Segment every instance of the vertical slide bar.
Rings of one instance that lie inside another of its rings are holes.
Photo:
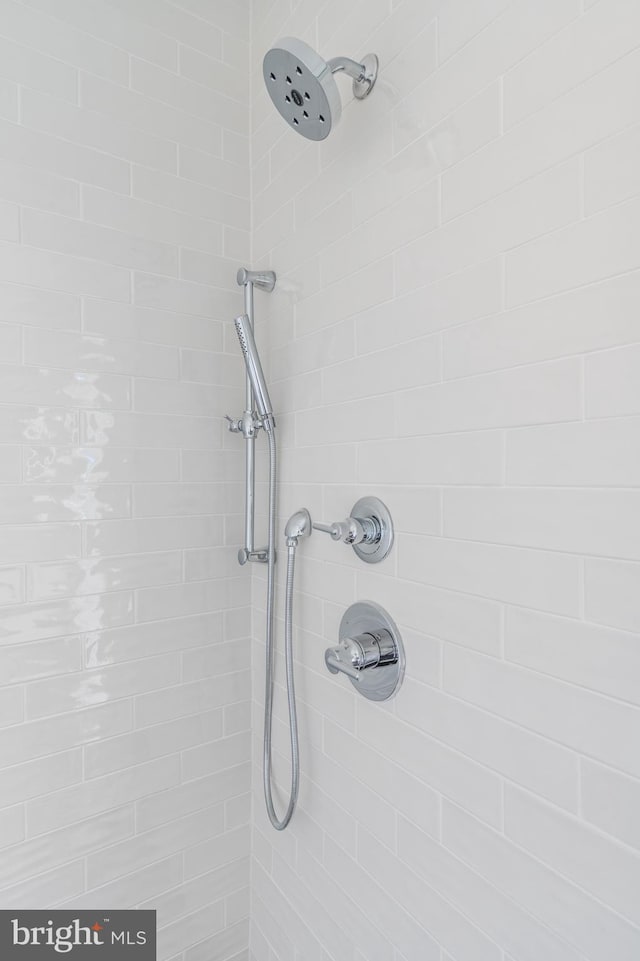
[[[245,485],[245,548],[250,555],[254,550],[255,485],[255,435],[245,438]],[[249,281],[244,284],[244,309],[253,330],[254,320],[253,284]],[[246,383],[245,418],[253,411],[254,402],[250,379],[247,373]]]

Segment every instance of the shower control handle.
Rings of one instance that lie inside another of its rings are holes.
[[[374,543],[380,536],[380,530],[374,518],[358,518],[350,516],[344,520],[335,522],[329,525],[318,523],[313,524],[314,529],[327,533],[336,541],[340,540],[347,544]]]
[[[384,627],[377,630],[367,631],[355,636],[342,638],[339,645],[333,648],[328,648],[325,653],[325,663],[331,673],[342,673],[359,682],[365,671],[376,669],[389,665],[396,664],[398,660],[398,649],[392,633]]]
[[[405,659],[403,643],[397,627],[384,608],[374,602],[364,601],[353,604],[344,614],[339,629],[339,644],[325,650],[325,665],[332,674],[345,674],[358,693],[371,700],[385,700],[393,696],[400,686],[404,673]]]

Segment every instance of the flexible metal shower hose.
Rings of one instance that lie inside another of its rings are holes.
[[[274,430],[267,432],[269,447],[269,492],[267,593],[265,706],[263,752],[263,781],[266,806],[270,822],[277,831],[287,827],[295,810],[299,787],[299,751],[294,679],[293,650],[293,590],[295,566],[295,545],[288,543],[285,610],[285,655],[288,711],[289,717],[291,752],[291,785],[289,802],[285,813],[281,820],[277,816],[273,802],[271,778],[272,762],[272,730],[274,675],[275,556],[276,495],[277,457]]]

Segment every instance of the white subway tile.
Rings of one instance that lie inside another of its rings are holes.
[[[330,757],[345,768],[371,791],[380,796],[395,808],[404,811],[408,817],[433,837],[439,834],[439,796],[423,782],[361,742],[350,734],[330,723],[324,723],[324,749]]]
[[[73,66],[38,52],[34,48],[24,46],[3,36],[0,40],[0,71],[5,78],[22,85],[50,92],[55,96],[73,102],[77,101],[77,71]]]
[[[90,334],[95,334],[138,342],[147,342],[214,351],[220,351],[222,347],[222,326],[208,318],[189,317],[182,313],[172,313],[165,309],[149,309],[88,299],[83,302],[83,318],[85,331]]]
[[[22,563],[53,559],[59,557],[79,557],[81,552],[81,524],[65,522],[57,525],[27,525],[22,527],[10,526],[3,526],[0,547],[0,563]]]
[[[54,18],[30,11],[26,6],[7,0],[3,0],[1,11],[3,20],[3,35],[7,38],[33,48],[58,60],[103,76],[123,84],[128,83],[128,60],[125,52],[86,33],[74,29],[68,25],[64,25]]]
[[[640,485],[640,454],[635,443],[640,427],[640,419],[633,417],[530,428],[508,432],[506,441],[507,481],[511,485],[567,487],[636,487]],[[615,379],[610,386],[613,391],[616,385]]]
[[[111,0],[109,6],[120,10],[129,18],[141,21],[147,30],[151,28],[185,43],[212,56],[219,56],[221,52],[221,32],[213,26],[205,22],[200,18],[178,9],[171,3],[164,0],[139,0],[134,9],[126,0]]]
[[[70,561],[53,561],[31,565],[29,569],[28,591],[30,600],[43,600],[56,597],[73,596],[116,590],[127,590],[164,584],[181,582],[182,576],[182,557],[179,551],[164,553],[129,554],[116,557],[95,558]]]
[[[16,687],[9,687],[3,693],[3,700],[0,709],[0,727],[11,727],[15,730],[15,725],[17,725],[24,719],[24,693],[22,688]]]
[[[486,0],[473,4],[464,3],[458,2],[443,4],[438,17],[438,39],[440,60],[445,61],[459,49],[463,47],[502,14],[508,4],[507,0]]]
[[[61,862],[72,861],[102,847],[133,835],[133,810],[123,807],[118,810],[93,818],[82,821],[74,825],[36,839],[27,840],[9,851],[0,868],[0,883],[5,885],[22,880],[39,870],[47,870]]]
[[[152,240],[170,244],[187,245],[216,254],[222,251],[222,226],[196,216],[192,216],[134,198],[120,196],[100,189],[86,188],[83,192],[83,215],[86,220]]]
[[[640,711],[634,707],[522,668],[458,648],[450,646],[445,650],[444,687],[450,693],[595,759],[604,761],[632,774],[640,770],[635,744],[635,732],[640,724]]]
[[[196,449],[207,449],[216,433],[210,418],[175,415],[148,414],[120,411],[115,412],[102,410],[81,412],[82,440],[87,445],[123,447],[143,446],[149,448],[167,449],[185,446]]]
[[[226,832],[222,837],[214,837],[201,843],[201,838],[214,833],[214,828],[218,826],[217,819],[208,814],[208,818],[212,825],[206,833],[201,832],[199,836],[193,835],[193,845],[185,851],[185,879],[189,879],[239,859],[247,857],[249,850],[250,834],[247,826],[242,826]]]
[[[63,902],[59,907],[73,907],[77,909],[99,909],[102,904],[109,904],[127,909],[133,904],[139,903],[139,899],[161,894],[180,883],[181,871],[181,855],[176,855],[154,862],[151,866],[115,879],[114,881],[91,889],[74,898],[73,902]]]
[[[181,585],[171,585],[164,588],[146,588],[138,592],[138,617],[141,622],[171,617],[222,610],[231,607],[238,607],[246,602],[246,592],[243,581],[239,577],[231,578],[227,577],[206,581],[196,581]]]
[[[26,328],[24,335],[26,362],[24,366],[0,365],[0,402],[10,404],[17,397],[28,403],[39,406],[38,411],[48,407],[91,408],[108,408],[125,409],[131,406],[131,387],[129,379],[118,374],[86,374],[77,369],[67,372],[48,368],[50,363],[58,367],[53,351],[49,354],[41,348],[39,341],[44,341],[41,347],[64,340],[67,336],[75,340],[78,335],[56,331],[50,340],[45,331],[37,328]],[[33,440],[46,440],[43,431],[39,437],[33,436]],[[29,440],[30,429],[25,429],[24,439]],[[30,337],[31,331],[37,332],[37,338]],[[26,365],[39,363],[44,366],[39,367]],[[30,346],[35,343],[35,352]]]
[[[26,167],[18,163],[2,161],[0,165],[0,194],[4,199],[25,205],[72,216],[79,214],[79,187],[76,183],[41,170]],[[4,210],[3,219],[8,222],[3,224],[3,230],[8,230],[11,224],[11,208],[7,206]]]
[[[614,207],[528,243],[507,254],[506,267],[508,305],[516,305],[639,268],[640,264],[640,240],[637,230],[640,200],[634,200]]]
[[[171,68],[177,64],[177,45],[175,40],[148,26],[138,24],[135,18],[119,13],[115,5],[101,0],[26,0],[28,6],[33,9],[56,17],[72,27],[112,44],[138,56]]]
[[[633,272],[628,274],[497,314],[445,332],[443,336],[444,374],[446,378],[463,376],[480,372],[541,361],[636,341],[635,307],[639,295],[640,273]]]
[[[164,480],[179,480],[179,456],[177,451],[134,449],[32,447],[23,449],[23,476],[25,482],[43,483],[48,482],[57,484],[79,482],[84,483],[97,482],[126,483],[140,481],[149,481],[160,478]]]
[[[93,741],[111,737],[131,728],[132,715],[130,702],[121,701],[116,703],[40,721],[18,724],[14,722],[13,726],[0,732],[0,741],[2,748],[2,768],[23,763],[31,759],[47,757]],[[8,691],[20,691],[9,687]]]
[[[162,172],[134,166],[132,196],[162,205],[192,216],[203,217],[209,220],[230,225],[240,229],[247,229],[249,225],[249,209],[247,200],[208,186]]]
[[[612,3],[598,5],[588,14],[576,17],[570,24],[533,51],[506,74],[504,84],[504,100],[505,126],[510,127],[620,59],[635,48],[640,25],[637,6],[629,0],[612,0]]]
[[[155,483],[153,484],[137,484],[134,493],[134,517],[191,515],[195,514],[208,515],[215,508],[220,513],[224,513],[226,508],[224,484],[169,484]]]
[[[217,156],[221,154],[221,129],[217,126],[138,92],[87,74],[81,76],[80,103],[82,107],[104,114],[112,120],[132,127],[149,136],[191,146]]]
[[[174,683],[177,675],[178,659],[173,653],[83,672],[82,674],[56,678],[30,684],[27,689],[26,708],[28,718],[36,718],[76,710],[152,690],[165,688]]]
[[[155,242],[134,237],[119,231],[33,210],[24,210],[22,216],[22,240],[33,247],[43,248],[77,256],[83,256],[105,263],[176,277],[178,271],[178,256],[176,248]]]
[[[5,119],[17,122],[19,119],[18,94],[18,85],[4,78],[0,78],[0,116]]]
[[[85,525],[85,534],[88,555],[112,554],[119,549],[123,552],[164,551],[187,548],[206,547],[211,544],[221,542],[223,529],[223,519],[220,515],[212,516],[200,515],[194,518],[185,517],[143,518],[89,523]]]
[[[368,895],[366,903],[362,908],[370,922],[386,931],[393,930],[394,945],[400,948],[410,956],[413,946],[419,945],[421,957],[426,961],[437,961],[440,956],[440,949],[431,934],[408,914],[404,908],[389,899],[385,886],[372,879],[365,867],[344,853],[329,837],[325,845],[325,866],[329,873],[340,879],[341,885],[349,892],[357,892],[363,885],[367,887]],[[407,882],[405,876],[402,887]]]
[[[487,489],[460,488],[443,492],[443,532],[446,537],[584,554],[640,559],[640,493],[635,491],[515,489]]]
[[[413,484],[442,484],[446,485],[463,484],[499,484],[501,480],[502,460],[502,442],[499,432],[482,431],[447,435],[422,436],[408,439],[372,440],[358,445],[358,479],[362,482],[371,482],[402,485]]]
[[[639,884],[640,860],[637,854],[606,838],[589,826],[515,788],[507,785],[505,796],[505,832],[507,837],[565,877],[571,880],[636,924],[638,920],[638,903],[635,894]]]
[[[128,374],[144,377],[152,376],[156,377],[177,378],[179,373],[179,358],[177,349],[165,345],[147,344],[129,340],[120,340],[71,332],[56,332],[51,334],[31,328],[24,332],[24,355],[26,364],[38,364],[72,369],[116,371],[120,374]],[[111,404],[97,402],[91,406],[116,406],[112,399]],[[112,396],[115,391],[115,384],[110,382],[109,386]],[[115,373],[109,380],[115,381]],[[117,407],[130,406],[121,403]]]
[[[396,858],[373,838],[363,832],[359,841],[358,858],[361,865],[374,877],[385,877],[389,885],[405,892],[402,899],[403,907],[440,943],[455,953],[456,958],[478,961],[485,959],[491,961],[500,957],[500,948],[485,935],[457,909],[448,902],[435,887],[428,886],[408,868],[405,863]]]
[[[402,550],[399,555],[398,570],[400,576],[431,586],[460,591],[493,599],[568,615],[579,613],[580,589],[580,568],[578,559],[568,555],[449,539],[420,536],[405,536]]]
[[[20,909],[36,904],[44,903],[56,905],[60,897],[67,897],[72,899],[79,896],[84,889],[84,863],[81,859],[76,861],[37,875],[22,882],[14,883],[9,887],[2,890],[2,898],[7,908],[14,907]]]
[[[640,564],[621,561],[587,558],[585,573],[585,608],[587,618],[598,623],[617,627],[623,630],[640,632],[640,596],[638,592],[638,578],[640,571]]]
[[[520,248],[511,256],[516,257],[525,244],[537,237],[542,237],[541,244],[546,241],[545,235],[577,220],[579,213],[579,174],[577,161],[571,160],[533,177],[492,199],[488,202],[443,225],[440,229],[408,245],[396,254],[398,289],[402,291],[433,281],[514,248]]]
[[[640,834],[637,814],[640,803],[640,782],[625,776],[609,768],[594,763],[586,759],[581,759],[581,809],[583,818],[609,835],[636,848],[640,848]]]
[[[2,451],[2,457],[0,461],[0,483],[10,483],[15,484],[19,483],[22,477],[21,458],[21,452],[19,447],[7,447],[5,446]]]
[[[83,750],[85,778],[99,777],[114,771],[139,765],[154,758],[169,756],[195,744],[221,736],[222,732],[221,709],[212,711],[205,708],[201,713],[186,717],[171,720],[167,722],[85,745]]]
[[[38,287],[113,300],[130,301],[130,272],[124,268],[88,261],[82,258],[10,244],[0,244],[0,278],[4,281],[31,284]]]
[[[40,290],[29,286],[22,286],[11,283],[0,283],[0,306],[4,316],[10,317],[15,323],[25,326],[77,329],[80,325],[80,302],[78,298],[71,295]]]
[[[79,783],[82,779],[82,757],[80,749],[76,749],[19,764],[13,767],[5,767],[0,773],[0,784],[2,791],[3,805],[10,805],[43,796],[43,783],[47,791],[53,792]]]
[[[640,936],[637,929],[589,895],[513,845],[509,840],[486,827],[451,805],[445,805],[443,836],[446,845],[459,857],[500,889],[527,905],[528,910],[560,938],[565,939],[577,950],[595,958],[606,958],[612,944],[616,945],[617,957],[632,960],[637,953]]]
[[[212,704],[219,707],[242,700],[246,695],[249,672],[244,672],[226,675],[220,678],[210,678],[185,684],[168,690],[139,695],[136,700],[136,722],[138,727],[143,727],[172,719],[183,718],[189,715],[199,714],[210,709]]]
[[[443,201],[446,218],[453,217],[494,197],[557,163],[561,162],[635,122],[637,112],[633,94],[638,68],[637,52],[617,62],[601,74],[581,84],[514,127],[443,175]],[[536,85],[531,93],[536,96]]]
[[[218,810],[214,808],[175,821],[154,830],[142,833],[121,841],[115,836],[110,846],[91,852],[87,860],[87,879],[90,887],[102,885],[124,874],[130,873],[177,852],[187,849],[185,853],[191,850],[188,846],[217,834],[220,830],[219,820],[216,816]]]
[[[246,792],[250,786],[250,765],[247,763],[234,766],[197,779],[188,784],[183,784],[155,795],[144,796],[137,802],[136,809],[137,823],[139,831],[145,831],[172,820],[181,815],[199,810],[238,796]],[[232,888],[221,889],[216,885],[215,895],[221,897],[229,892]],[[208,885],[204,892],[213,898],[214,894]],[[229,881],[227,869],[219,873],[226,875],[225,884]]]
[[[448,116],[460,105],[507,71],[511,67],[578,15],[578,0],[564,0],[555,3],[545,0],[533,9],[523,0],[507,6],[504,12],[460,49],[414,89],[410,90],[397,111],[395,138],[399,145],[409,142]],[[463,5],[465,14],[463,30],[467,28],[470,4]]]
[[[428,689],[407,677],[397,703],[398,716],[458,751],[510,780],[523,785],[538,794],[571,811],[578,811],[578,759],[574,754],[550,740],[539,737],[439,691]],[[413,822],[420,823],[407,812],[402,810]]]
[[[250,81],[248,68],[249,60],[249,45],[243,42],[238,44],[238,38],[223,34],[222,38],[223,50],[223,58],[205,54],[186,45],[179,45],[179,74],[215,91],[224,90],[228,95],[243,105],[249,101]],[[203,11],[198,11],[198,15],[205,19],[216,16],[218,10],[231,8],[230,4],[223,7],[219,4],[214,7],[199,1]],[[248,20],[246,14],[236,19],[238,23]]]
[[[114,808],[121,807],[147,794],[152,795],[169,789],[179,781],[180,767],[178,756],[140,764],[135,768],[91,780],[27,802],[26,809],[27,836],[32,837],[46,833]]]
[[[7,405],[0,408],[0,439],[3,444],[20,443],[78,443],[78,411],[41,407],[31,407]]]
[[[128,488],[122,485],[111,484],[100,487],[66,486],[20,486],[6,485],[3,490],[3,499],[0,505],[0,523],[49,523],[59,521],[97,519],[103,517],[129,516],[130,512],[130,494]]]
[[[499,778],[491,771],[438,740],[389,715],[379,714],[369,715],[366,725],[359,725],[358,735],[361,740],[426,784],[430,788],[462,805],[487,822],[496,825],[501,821],[501,791]]]
[[[562,619],[519,609],[508,609],[505,630],[505,656],[509,660],[542,673],[618,698],[640,704],[638,685],[640,677],[640,652],[636,635],[601,627],[582,621]]]
[[[130,193],[130,168],[127,162],[100,151],[71,143],[60,137],[47,135],[16,124],[0,121],[0,155],[9,162],[46,171],[57,176],[99,186],[118,193]]]
[[[0,570],[0,605],[6,605],[17,604],[25,600],[24,571],[22,567],[2,567]]]
[[[0,657],[1,675],[5,683],[18,683],[60,674],[67,674],[80,671],[82,667],[82,657],[81,642],[79,638],[59,638],[59,639],[26,645],[0,647]]]
[[[130,593],[122,592],[28,604],[11,608],[5,610],[0,625],[0,642],[4,644],[33,641],[91,630],[128,624],[133,620],[133,600]]]
[[[186,651],[211,645],[217,650],[221,651],[220,644],[225,638],[222,633],[222,614],[216,613],[182,618],[168,622],[132,625],[128,627],[96,632],[84,637],[86,666],[92,668],[174,651]]]
[[[591,213],[630,198],[640,193],[640,181],[638,173],[640,165],[640,126],[636,125],[592,148],[585,155],[585,203],[587,212]]]
[[[605,417],[640,413],[640,389],[638,385],[638,373],[640,369],[640,345],[630,345],[615,350],[598,352],[586,358],[586,391],[587,417]]]
[[[193,115],[211,124],[242,134],[248,134],[248,119],[247,112],[239,102],[227,95],[228,88],[219,88],[214,91],[210,88],[144,61],[133,58],[131,62],[131,88],[146,96],[168,104],[187,115]]]
[[[443,433],[579,419],[581,415],[581,389],[580,362],[576,359],[543,364],[477,376],[408,391],[395,396],[398,435]]]
[[[230,294],[223,293],[220,289],[207,285],[150,274],[135,272],[133,287],[135,307],[147,307],[163,309],[195,315],[213,320],[223,320],[233,316],[233,309],[237,310],[237,304],[226,303],[231,300]]]

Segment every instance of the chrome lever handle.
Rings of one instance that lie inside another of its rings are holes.
[[[229,422],[228,425],[228,430],[231,432],[240,432],[241,429],[240,422],[235,420],[231,417],[229,415],[225,415],[225,419]]]
[[[327,667],[330,672],[335,674],[342,673],[354,680],[359,681],[362,675],[360,670],[348,664],[344,661],[335,653],[334,649],[329,648],[325,652],[325,662]]]

